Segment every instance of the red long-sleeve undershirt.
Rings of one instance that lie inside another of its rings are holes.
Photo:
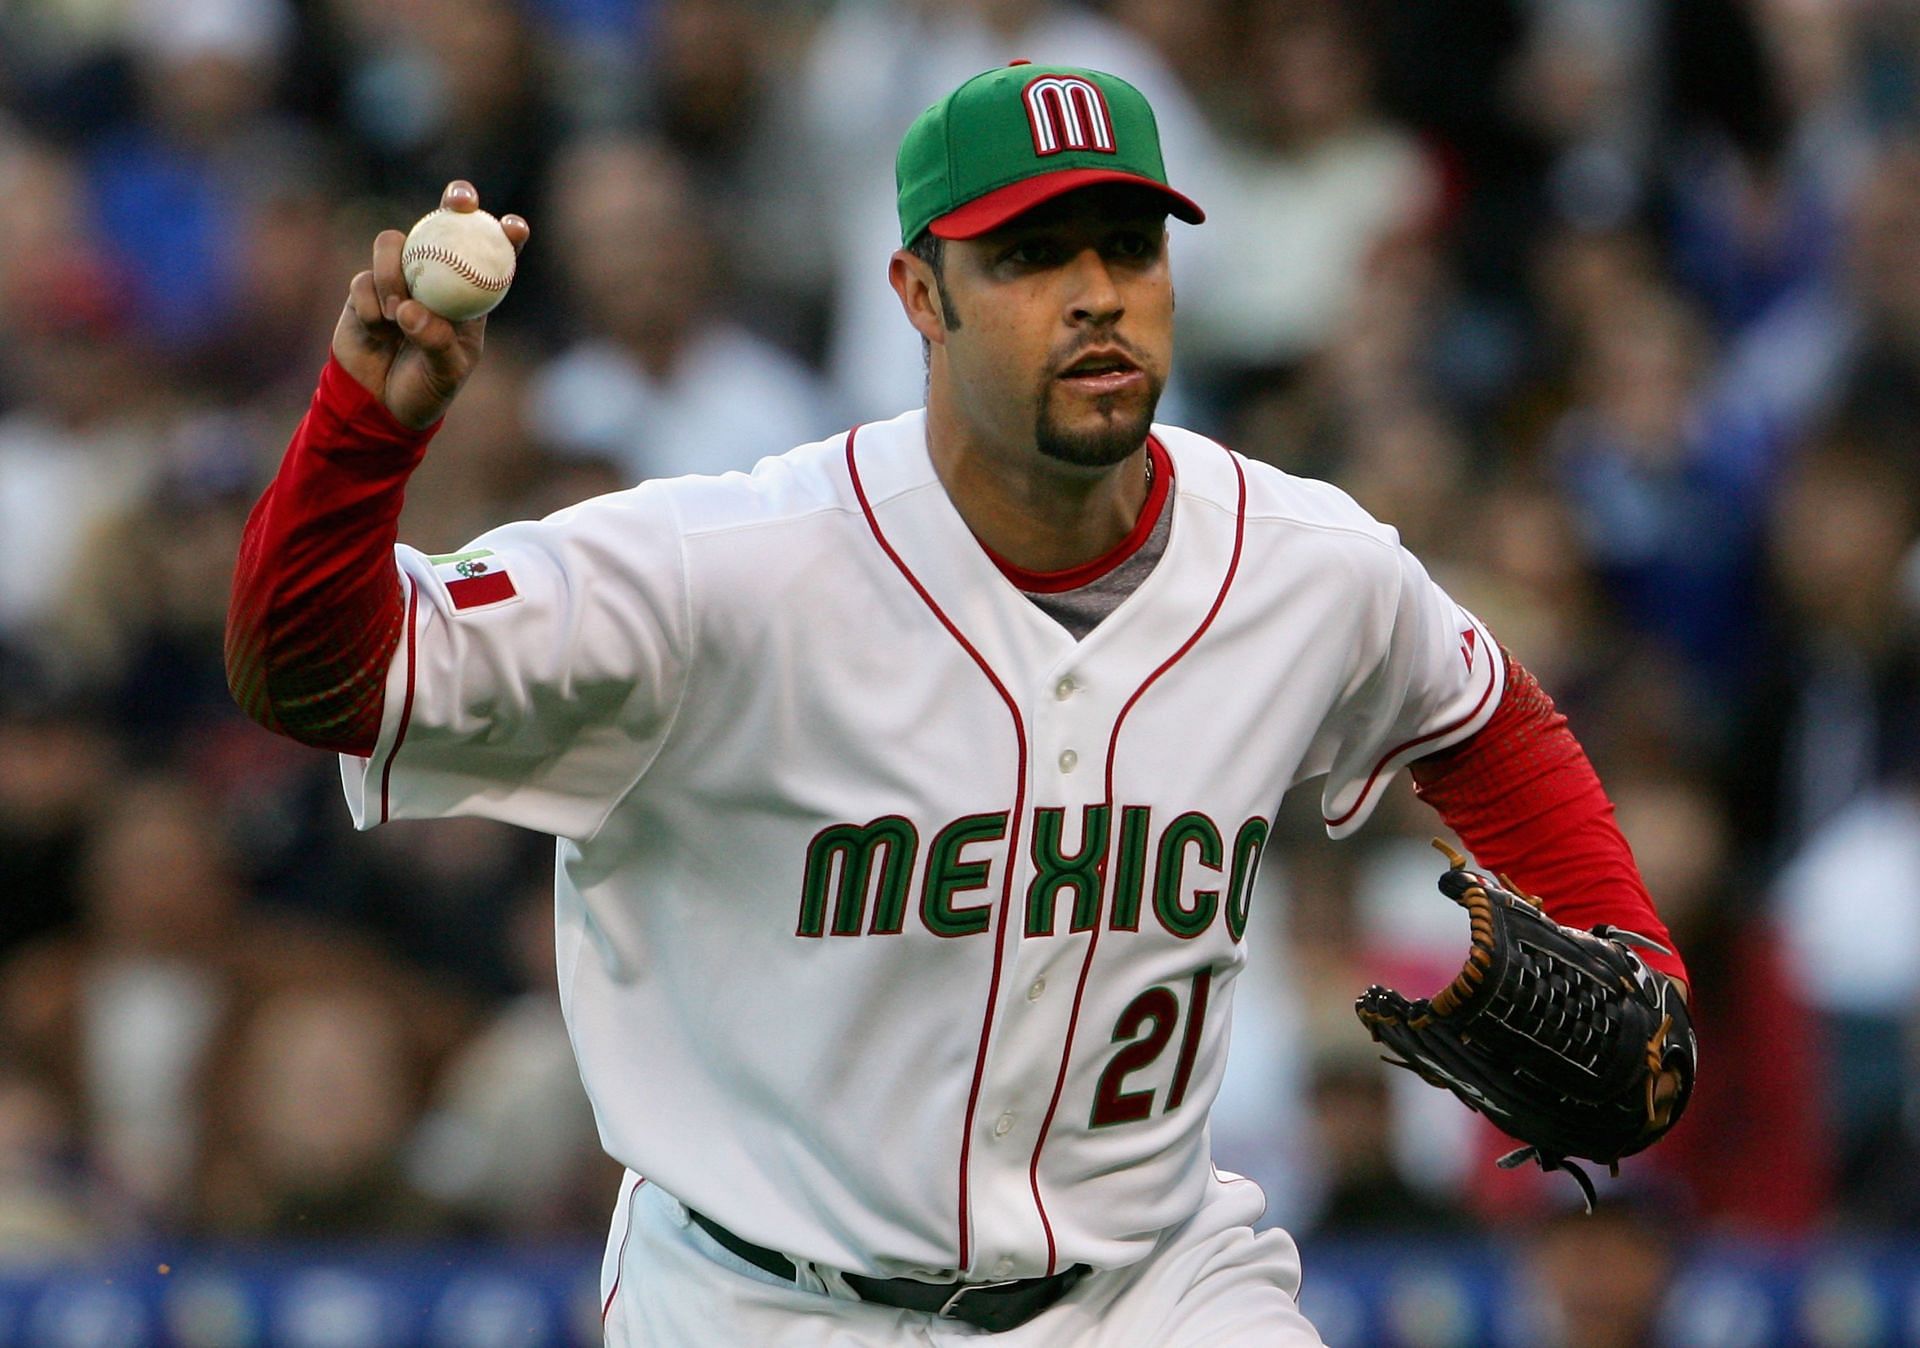
[[[311,746],[366,756],[375,748],[383,709],[385,675],[402,634],[405,615],[394,551],[406,483],[440,424],[421,430],[406,428],[331,357],[274,480],[251,512],[242,539],[229,607],[224,654],[230,688],[242,709],[261,725]]]
[[[406,616],[393,555],[405,485],[439,425],[418,432],[403,426],[331,358],[276,477],[248,518],[235,576],[226,637],[227,671],[237,702],[259,724],[309,745],[366,756],[375,749],[388,671]],[[1468,741],[1412,765],[1417,791],[1464,842],[1480,866],[1539,896],[1556,920],[1584,928],[1610,922],[1672,947],[1614,819],[1612,804],[1562,715],[1528,672],[1507,654],[1507,691],[1488,724]],[[1649,965],[1684,978],[1678,956],[1649,955]]]
[[[1673,941],[1652,903],[1602,784],[1566,721],[1533,676],[1503,650],[1508,680],[1501,702],[1483,729],[1459,745],[1411,764],[1417,793],[1465,843],[1481,870],[1508,877],[1522,890],[1541,897],[1546,911],[1560,923],[1584,929],[1605,923],[1630,930],[1674,950]],[[1685,980],[1685,968],[1677,953],[1642,952],[1648,966]]]

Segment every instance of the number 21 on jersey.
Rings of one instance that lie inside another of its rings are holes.
[[[1183,1022],[1181,999],[1170,986],[1158,985],[1148,988],[1129,1003],[1115,1023],[1111,1042],[1127,1045],[1116,1052],[1098,1081],[1089,1122],[1093,1128],[1140,1121],[1154,1113],[1156,1089],[1126,1089],[1126,1077],[1148,1067],[1164,1053],[1179,1028],[1180,1046],[1162,1110],[1169,1113],[1182,1104],[1196,1058],[1208,1005],[1212,972],[1204,969],[1195,974],[1186,993]]]

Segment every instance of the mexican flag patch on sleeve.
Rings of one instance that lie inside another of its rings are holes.
[[[437,577],[444,585],[457,612],[497,606],[519,597],[508,569],[491,550],[482,549],[428,558]]]

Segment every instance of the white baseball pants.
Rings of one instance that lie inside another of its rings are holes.
[[[1219,1175],[1197,1214],[1167,1234],[1152,1254],[1129,1268],[1089,1274],[1059,1302],[1020,1328],[993,1334],[960,1322],[798,1288],[732,1255],[688,1219],[685,1207],[670,1195],[628,1173],[613,1220],[601,1282],[606,1348],[732,1348],[745,1345],[793,1348],[942,1348],[963,1342],[986,1348],[1319,1348],[1323,1341],[1296,1306],[1301,1270],[1297,1246],[1283,1230],[1251,1231],[1265,1204],[1257,1184],[1234,1175]]]

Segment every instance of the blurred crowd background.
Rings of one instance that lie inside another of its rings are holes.
[[[1538,1254],[1578,1274],[1599,1257],[1631,1284],[1636,1252],[1711,1233],[1768,1239],[1914,1230],[1920,1198],[1920,7],[1897,0],[846,0],[15,0],[0,9],[0,1251],[86,1250],[138,1236],[598,1236],[617,1177],[598,1151],[552,991],[549,842],[473,821],[349,831],[332,760],[253,729],[228,702],[219,635],[239,527],[306,404],[346,288],[378,228],[408,226],[456,175],[534,225],[517,286],[489,324],[487,355],[411,489],[402,537],[430,551],[648,476],[728,469],[920,403],[921,353],[888,288],[894,146],[914,114],[968,75],[1017,57],[1095,66],[1134,80],[1158,109],[1172,179],[1212,216],[1172,238],[1181,331],[1164,415],[1289,470],[1332,479],[1387,522],[1553,692],[1596,761],[1693,973],[1704,1077],[1690,1116],[1616,1185],[1629,1238]],[[1348,1007],[1369,980],[1437,987],[1462,949],[1457,914],[1434,893],[1433,819],[1404,788],[1357,840],[1335,847],[1290,806],[1269,856],[1216,1137],[1220,1161],[1267,1184],[1271,1220],[1317,1235],[1556,1229],[1571,1183],[1489,1165],[1501,1142],[1442,1094],[1382,1069]]]

